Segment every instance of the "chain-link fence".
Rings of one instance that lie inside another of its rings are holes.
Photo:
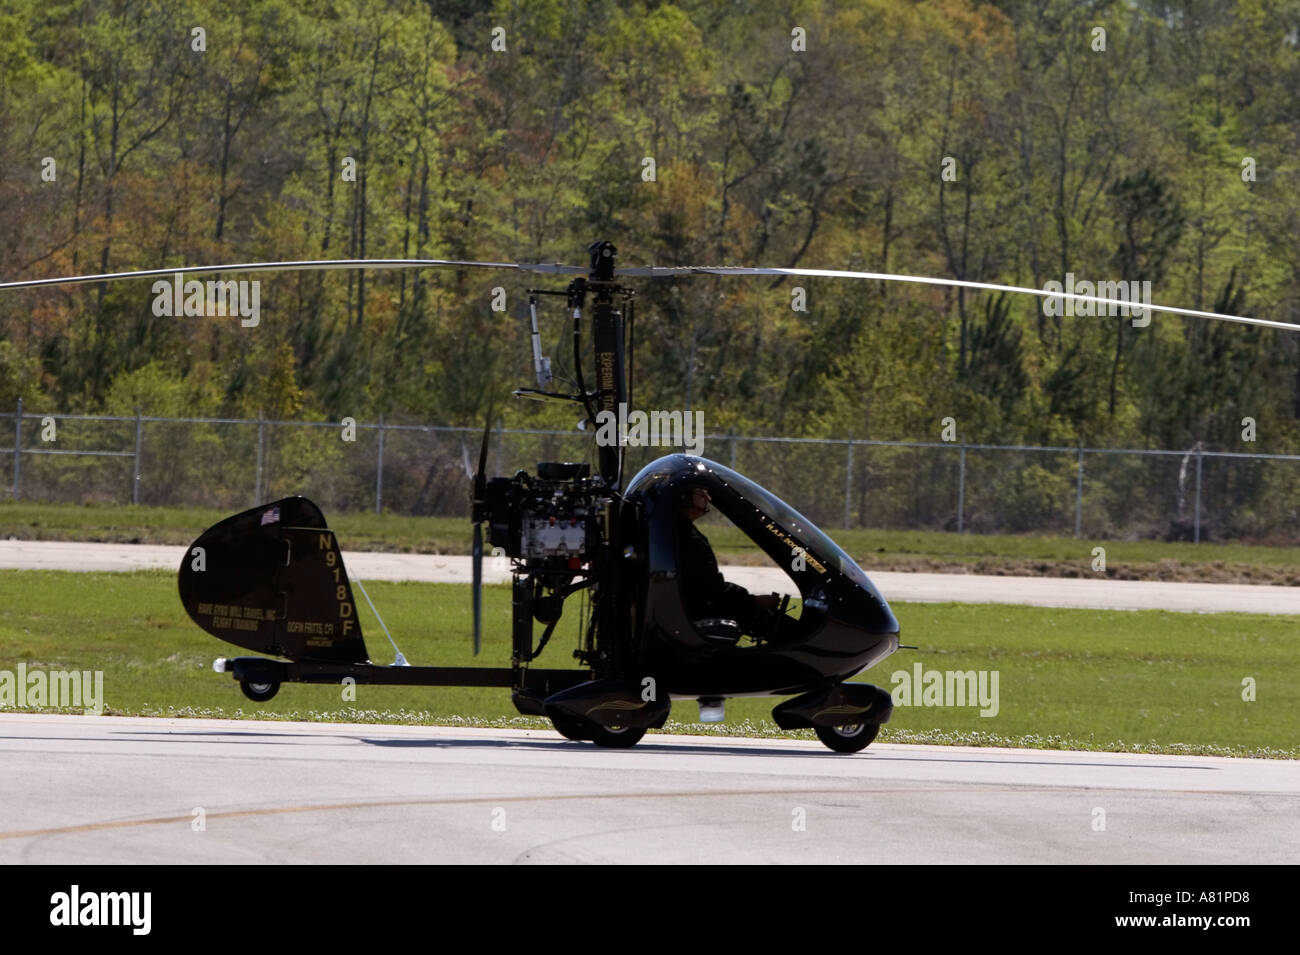
[[[1245,540],[1300,544],[1300,456],[1228,452],[1082,448],[715,435],[704,439],[704,454],[757,480],[822,526],[1011,533],[1025,532],[1126,539]],[[234,510],[291,494],[304,494],[328,510],[467,517],[471,477],[476,468],[482,432],[471,428],[368,422],[322,422],[32,414],[20,404],[0,419],[14,443],[1,451],[0,479],[10,484],[14,499],[213,507]],[[497,428],[490,444],[489,474],[510,474],[547,460],[595,460],[591,433]],[[629,447],[624,472],[629,479],[639,468],[672,448]]]

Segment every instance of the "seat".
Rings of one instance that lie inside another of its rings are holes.
[[[712,618],[693,622],[698,634],[706,639],[734,645],[739,641],[742,635],[742,631],[737,621],[728,619]]]

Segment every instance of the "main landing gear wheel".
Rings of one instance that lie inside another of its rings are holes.
[[[592,740],[591,727],[579,720],[560,717],[550,717],[556,731],[569,740],[582,742]]]
[[[241,680],[239,685],[245,696],[256,702],[265,702],[273,698],[277,693],[280,687],[279,682],[252,682],[248,680]]]
[[[879,724],[864,723],[832,727],[814,726],[817,736],[828,748],[839,753],[857,753],[867,746],[877,737],[880,728]]]
[[[640,741],[646,732],[646,728],[628,727],[609,728],[597,725],[592,728],[590,739],[599,746],[611,748],[630,748]]]

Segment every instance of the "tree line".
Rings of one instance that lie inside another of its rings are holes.
[[[1300,323],[1299,2],[1222,2],[769,2],[604,3],[587,0],[416,2],[241,0],[226,2],[11,0],[0,18],[0,271],[8,279],[266,259],[401,257],[583,263],[590,241],[614,239],[624,264],[764,265],[899,272],[1035,287],[1066,280],[1151,282],[1155,302]],[[702,409],[710,432],[934,440],[947,416],[967,441],[1268,451],[1300,449],[1300,334],[1156,314],[1145,328],[1123,316],[1062,316],[1031,297],[870,282],[699,277],[640,285],[635,399],[641,408]],[[147,281],[0,293],[0,407],[134,413],[361,419],[470,424],[530,372],[523,277],[475,272],[397,271],[260,275],[261,322],[155,315]],[[509,426],[572,426],[573,412],[523,401],[502,412]],[[561,372],[569,365],[564,310],[543,299],[546,338]],[[505,310],[493,310],[494,288],[505,288]]]

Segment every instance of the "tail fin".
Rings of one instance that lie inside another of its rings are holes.
[[[340,549],[318,506],[303,497],[293,497],[260,506],[231,517],[207,529],[189,548],[178,571],[180,597],[190,617],[205,631],[232,644],[258,652],[300,660],[365,663],[369,659]]]

